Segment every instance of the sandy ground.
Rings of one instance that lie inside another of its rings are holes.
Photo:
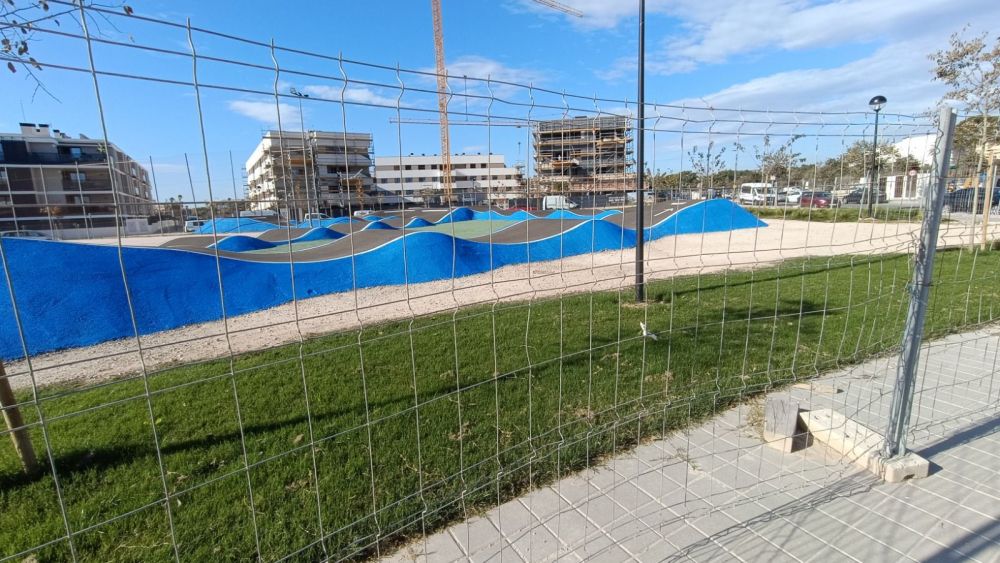
[[[171,365],[201,361],[266,348],[340,330],[450,310],[465,305],[536,299],[562,294],[628,288],[634,281],[633,250],[581,255],[560,260],[517,265],[459,279],[400,286],[387,286],[312,298],[229,319],[194,325],[135,338],[36,356],[27,361],[10,362],[6,367],[14,388],[74,381],[85,385],[124,375],[147,373]],[[820,223],[771,220],[768,227],[727,232],[666,237],[646,245],[646,270],[649,279],[750,268],[791,258],[913,251],[921,225],[913,223]],[[958,221],[941,225],[940,246],[969,243],[970,227]],[[1000,231],[991,227],[992,239]]]

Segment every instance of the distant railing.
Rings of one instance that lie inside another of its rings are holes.
[[[106,155],[81,154],[79,156],[67,154],[48,154],[30,153],[26,155],[14,155],[6,154],[0,155],[0,166],[7,165],[62,165],[85,164],[103,163],[107,161]]]

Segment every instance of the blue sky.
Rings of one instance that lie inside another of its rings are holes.
[[[930,1],[843,0],[836,2],[810,2],[798,0],[647,1],[647,100],[700,107],[864,112],[869,96],[882,93],[891,100],[886,112],[916,113],[933,106],[944,88],[931,80],[928,53],[945,46],[949,34],[970,23],[969,33],[1000,29],[1000,3],[988,0]],[[431,123],[392,123],[399,91],[395,72],[353,64],[344,65],[351,82],[342,94],[337,58],[425,71],[434,66],[430,6],[426,0],[308,2],[129,0],[136,13],[202,28],[326,55],[331,59],[280,53],[280,66],[314,75],[280,74],[277,82],[281,94],[293,86],[310,94],[303,111],[306,128],[341,131],[346,118],[347,130],[373,132],[376,155],[439,152],[438,131]],[[452,79],[451,112],[465,112],[464,93],[485,97],[492,86],[495,103],[479,98],[468,99],[472,122],[557,117],[595,111],[618,113],[634,109],[637,2],[610,0],[562,0],[584,12],[584,18],[570,17],[524,0],[442,0],[449,73],[520,83],[554,91],[618,100],[600,103],[498,84]],[[192,87],[124,78],[101,77],[100,84],[110,139],[138,159],[154,158],[162,198],[189,191],[183,153],[192,163],[196,197],[205,198],[208,186],[195,97]],[[274,127],[278,111],[272,92],[275,77],[268,49],[195,33],[198,54],[266,66],[263,70],[201,60],[198,71],[207,150],[215,198],[231,196],[230,150],[238,172],[264,129]],[[45,122],[70,133],[102,136],[90,74],[50,68],[39,74],[58,101],[34,88],[23,72],[3,75],[0,131],[16,131],[18,121]],[[99,70],[190,82],[193,70],[189,58],[97,44],[94,55]],[[528,158],[526,128],[455,125],[452,130],[453,152],[502,152],[510,162]],[[188,52],[186,30],[118,17],[93,21],[105,39]],[[80,40],[41,34],[32,51],[40,61],[81,68],[89,66]],[[412,89],[434,89],[433,79],[404,72],[405,91],[400,101],[403,119],[433,120],[435,99]],[[685,157],[670,142],[659,142],[656,169],[680,168]],[[295,98],[281,97],[282,125],[297,130],[300,122]],[[80,27],[67,17],[57,30],[76,32]],[[814,150],[819,158],[836,147]]]

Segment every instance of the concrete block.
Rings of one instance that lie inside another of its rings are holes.
[[[929,471],[929,461],[912,452],[909,452],[903,456],[882,461],[882,472],[881,476],[886,482],[893,483],[897,483],[907,479],[928,477]]]
[[[806,383],[797,383],[792,385],[792,388],[809,391],[816,393],[827,394],[837,394],[843,392],[840,388],[832,384],[820,382],[810,382]]]
[[[812,436],[857,465],[870,471],[887,482],[898,482],[910,478],[927,477],[929,470],[929,462],[912,452],[899,458],[886,459],[881,455],[885,440],[883,435],[831,409],[819,409],[800,413],[800,418]]]
[[[785,453],[790,453],[806,446],[806,432],[800,427],[799,410],[799,403],[786,397],[769,397],[765,404],[765,410],[763,436],[768,445]]]

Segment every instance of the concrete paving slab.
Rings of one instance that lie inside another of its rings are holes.
[[[782,562],[789,561],[1000,561],[1000,413],[1000,382],[994,362],[1000,339],[997,329],[987,329],[943,338],[929,345],[937,361],[921,370],[908,445],[933,463],[928,478],[888,484],[853,463],[852,457],[816,441],[801,451],[787,454],[767,446],[757,431],[747,427],[747,407],[733,408],[685,433],[672,434],[488,512],[483,520],[490,524],[473,560],[506,561],[661,561],[665,560]],[[877,432],[885,428],[895,363],[883,358],[824,375],[807,386],[780,391],[808,409],[837,409]],[[458,541],[447,530],[427,537],[433,560],[465,559]],[[817,391],[837,387],[838,394]],[[452,528],[462,534],[464,523]]]

